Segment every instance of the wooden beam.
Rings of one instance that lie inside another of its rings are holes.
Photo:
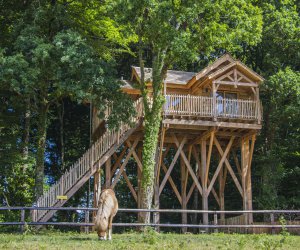
[[[206,170],[207,164],[206,145],[206,140],[202,140],[201,143],[201,162],[202,166],[201,170],[202,186],[203,190],[202,197],[202,210],[206,211],[207,209],[208,211],[208,198],[209,192],[207,192],[207,181],[206,176],[207,168]],[[203,224],[208,225],[209,221],[208,220],[208,213],[204,213],[202,214],[203,220]],[[208,231],[208,228],[205,228],[205,231]]]
[[[116,170],[119,166],[125,154],[128,147],[126,146],[125,146],[121,153],[115,162],[113,167],[111,171],[111,176],[113,176]]]
[[[220,65],[226,61],[230,61],[228,62],[233,63],[235,62],[230,58],[230,56],[226,54],[226,55],[223,56],[217,60],[212,64],[208,66],[196,75],[196,80],[198,80],[206,74],[219,66]]]
[[[219,196],[220,200],[219,207],[220,205],[220,210],[224,211],[225,209],[225,201],[224,192],[226,183],[227,175],[227,168],[225,167],[224,166],[220,172],[219,177]],[[221,214],[220,218],[223,220],[225,219],[225,214]]]
[[[247,139],[252,138],[252,136],[257,134],[257,130],[251,130],[245,134],[238,140],[237,141],[234,145],[235,146],[236,144],[239,145],[241,144],[242,140],[246,140]]]
[[[205,184],[204,184],[207,188],[208,177],[210,165],[212,151],[213,143],[215,133],[216,132],[212,131],[210,137],[209,151],[208,152],[206,164],[206,171],[204,181]]]
[[[184,189],[185,194],[187,189],[188,176],[189,178],[189,173],[190,172],[186,171],[185,176],[185,180],[184,184],[185,182]],[[192,149],[192,145],[189,145],[188,148],[188,160],[190,164],[191,161]]]
[[[171,174],[168,178],[168,182],[169,181],[172,188],[173,188],[173,192],[174,191],[177,198],[180,204],[182,204],[182,201],[181,196],[171,176]],[[168,146],[163,154],[162,158],[163,160],[166,156],[170,148]],[[162,168],[165,173],[166,174],[168,170],[164,163],[162,161]]]
[[[239,72],[238,70],[237,75],[241,76],[238,78],[240,79],[236,78],[236,81],[240,82],[238,81],[241,80],[243,78],[250,83],[256,83],[254,82],[246,76],[240,71]],[[257,86],[258,86],[258,85],[256,82]]]
[[[202,188],[194,172],[193,171],[192,166],[191,168],[190,164],[187,159],[184,152],[181,150],[180,152],[181,156],[183,159],[185,163],[192,178],[196,184],[197,187],[201,195],[202,195]],[[177,147],[180,147],[180,145],[177,138],[176,137],[174,133],[173,136],[175,143]]]
[[[225,160],[225,164],[231,176],[232,177],[235,184],[241,195],[243,196],[242,188],[233,170],[232,169],[232,168],[227,158]],[[222,156],[224,153],[220,145],[220,144],[216,138],[215,139],[215,144],[218,150],[220,155]]]
[[[240,177],[241,179],[242,177],[241,167],[238,159],[236,154],[234,150],[233,149],[232,153],[235,163],[236,167],[238,171],[238,173]]]
[[[178,144],[178,149],[171,163],[170,167],[169,167],[167,172],[160,186],[159,191],[159,193],[160,195],[166,183],[169,176],[170,176],[171,172],[172,171],[175,164],[179,156],[186,141],[186,138],[184,138],[181,142],[179,146]]]
[[[181,156],[180,161],[181,184],[181,188],[182,208],[184,210],[186,210],[187,206],[186,193],[186,176],[187,172],[183,158]],[[182,220],[182,224],[187,224],[187,214],[188,213],[184,212],[182,213],[181,214]],[[187,230],[187,228],[185,226],[183,229],[182,227],[182,231],[184,234]]]
[[[132,194],[136,202],[138,202],[138,198],[135,190],[133,187],[133,186],[128,177],[125,171],[123,171],[122,174]]]
[[[124,169],[133,153],[135,151],[135,147],[137,146],[139,139],[139,138],[135,140],[128,153],[117,174],[111,186],[111,187],[113,190],[115,186],[119,179],[121,175],[124,170]]]
[[[211,133],[216,131],[216,128],[214,127],[212,128],[211,128],[208,130],[204,132],[198,137],[189,143],[189,144],[194,145],[192,144],[197,144],[203,140],[205,140],[211,136]]]
[[[213,177],[209,186],[207,190],[207,191],[209,194],[218,176],[221,169],[222,169],[223,163],[224,163],[227,156],[229,152],[235,137],[231,137],[229,142],[226,148],[224,153],[220,153],[221,157],[222,157],[220,161]],[[217,143],[217,139],[215,137],[214,140],[215,144]]]
[[[174,125],[180,126],[178,125],[191,126],[200,126],[198,127],[206,126],[223,127],[234,128],[238,128],[251,129],[260,130],[262,127],[262,125],[247,123],[229,122],[213,121],[199,120],[195,120],[175,119],[167,119],[169,118],[163,120],[164,125],[165,124]]]
[[[197,178],[199,178],[199,176],[202,184],[203,182],[203,180],[201,178],[200,169],[201,163],[195,148],[193,145],[193,151],[192,149],[193,155],[195,159],[198,164],[199,170],[197,174]],[[196,185],[195,182],[193,182],[191,187],[190,187],[189,191],[187,195],[187,202],[188,202],[191,196]],[[220,201],[218,196],[214,188],[212,188],[212,192],[214,197],[216,200],[219,205],[220,203]],[[211,181],[210,180],[208,177],[208,185],[209,185]]]
[[[248,210],[252,210],[252,190],[251,173],[251,168],[253,155],[255,142],[256,138],[256,135],[253,135],[252,137],[251,144],[249,160],[248,165],[248,170],[246,179],[247,185],[247,198]],[[248,221],[250,224],[253,223],[253,214],[251,213],[249,214],[248,215]]]
[[[225,72],[231,68],[236,65],[236,62],[231,62],[231,63],[225,66],[220,69],[217,70],[208,76],[209,79],[213,79],[222,73],[224,74],[224,72]]]
[[[247,191],[247,185],[246,181],[248,169],[249,165],[248,166],[249,160],[249,139],[247,138],[245,139],[243,139],[241,143],[241,151],[242,159],[241,163],[242,171],[242,181],[243,199],[243,208],[244,210],[248,210],[248,206]],[[247,224],[248,222],[248,214],[245,214],[245,215],[247,219]]]
[[[222,80],[226,78],[228,78],[232,81],[234,82],[236,80],[230,76],[234,73],[234,70],[232,70],[227,73],[216,79],[217,80],[221,81]]]
[[[192,148],[192,152],[195,159],[198,165],[197,179],[199,179],[199,176],[202,184],[203,186],[203,183],[200,176],[201,174],[200,175],[201,169],[201,164],[200,160],[198,156],[198,152],[197,152],[195,147],[193,144]],[[195,182],[193,182],[187,195],[187,202],[188,202],[191,196],[196,185]]]
[[[239,82],[223,81],[215,80],[212,82],[217,83],[223,85],[231,85],[236,86],[251,87],[258,87],[258,84],[256,83],[251,83]]]
[[[136,153],[135,149],[134,151],[133,149],[132,154],[137,163],[137,165],[140,169],[142,172],[142,163],[140,159]],[[129,148],[132,146],[129,140],[126,141],[126,142]]]
[[[173,180],[171,176],[169,176],[168,179],[169,182],[174,191],[177,198],[180,204],[182,205],[182,199],[180,194],[176,186],[176,185]],[[166,164],[162,164],[162,168],[165,173],[167,173],[168,170],[166,166],[164,165]]]

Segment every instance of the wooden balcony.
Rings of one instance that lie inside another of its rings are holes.
[[[200,96],[188,95],[166,94],[166,102],[164,106],[164,113],[165,119],[175,118],[210,121],[217,122],[243,123],[256,124],[260,124],[262,115],[261,116],[262,110],[260,100],[229,99],[224,99],[226,98],[219,99],[212,97]]]

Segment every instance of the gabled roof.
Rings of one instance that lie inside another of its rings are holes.
[[[190,79],[191,79],[197,74],[194,72],[189,72],[181,71],[169,70],[168,69],[167,74],[165,81],[167,83],[177,84],[182,85],[186,85]],[[152,68],[144,68],[145,76],[145,81],[151,81],[152,73]],[[135,72],[138,78],[140,79],[141,75],[141,72],[140,67],[132,66],[132,68]]]
[[[201,80],[207,77],[211,79],[218,76],[219,75],[236,66],[240,69],[245,72],[253,78],[258,82],[260,83],[264,81],[264,78],[262,77],[244,64],[240,61],[239,60],[235,60],[230,54],[225,54],[211,64],[206,67],[198,73],[197,73],[195,77],[196,79],[194,80]]]
[[[193,85],[193,88],[203,84],[208,80],[210,81],[222,75],[235,68],[242,72],[245,76],[251,79],[256,83],[260,83],[264,81],[263,77],[262,77],[244,64],[240,61],[235,59],[229,54],[225,54],[209,65],[197,73],[193,72],[189,72],[172,70],[167,70],[167,75],[165,80],[166,84],[179,85],[183,88],[191,88]],[[139,82],[141,77],[141,72],[140,67],[132,66],[132,79],[136,78]],[[152,68],[144,68],[145,74],[145,81],[151,81],[152,75]],[[130,85],[130,82],[127,82],[126,86],[123,87],[130,89],[135,87]]]

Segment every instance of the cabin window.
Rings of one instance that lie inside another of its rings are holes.
[[[237,93],[221,91],[220,91],[216,93],[217,106],[217,110],[218,116],[224,117],[228,117],[232,118],[237,117],[238,113],[238,110]]]

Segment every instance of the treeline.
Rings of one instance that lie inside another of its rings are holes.
[[[293,0],[277,1],[204,1],[200,7],[197,2],[184,4],[179,1],[167,1],[163,4],[158,1],[106,1],[28,0],[24,1],[1,1],[0,6],[0,171],[0,206],[31,206],[37,197],[59,177],[85,150],[90,144],[90,102],[103,112],[109,103],[114,103],[114,110],[109,121],[110,127],[118,126],[120,121],[126,121],[134,113],[130,100],[120,92],[120,83],[116,80],[122,76],[129,78],[131,64],[157,66],[164,45],[168,43],[164,57],[165,67],[180,70],[199,71],[210,62],[227,52],[238,58],[266,79],[260,93],[264,108],[263,128],[256,144],[253,162],[253,188],[254,208],[299,209],[300,205],[300,61],[300,30],[299,3]],[[87,205],[93,195],[87,183],[69,202],[70,206]],[[123,179],[117,186],[121,207],[135,206]],[[164,207],[179,207],[170,188],[166,186],[162,196]],[[235,196],[225,191],[226,208],[240,208]],[[127,173],[133,183],[137,184],[134,160],[130,162],[132,172]],[[172,29],[173,15],[184,20],[178,29]]]

